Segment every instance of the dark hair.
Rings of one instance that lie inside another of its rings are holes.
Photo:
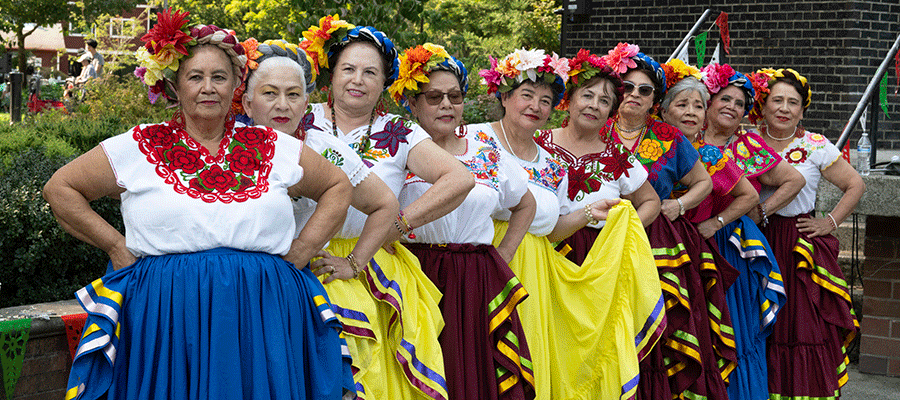
[[[803,101],[803,109],[806,110],[810,104],[811,90],[809,85],[801,83],[792,73],[784,73],[784,77],[775,77],[774,82],[770,82],[769,86],[770,90],[776,84],[780,82],[791,85],[801,97],[801,101]]]
[[[622,79],[616,74],[607,74],[600,73],[590,78],[578,87],[571,90],[572,96],[579,89],[585,88],[593,85],[603,80],[608,81],[612,87],[612,94],[614,95],[613,102],[610,112],[611,116],[616,114],[618,107],[624,98],[624,88]]]
[[[96,49],[98,43],[96,40],[92,39],[89,39],[85,41],[86,44],[92,48]]]
[[[639,53],[631,59],[638,65],[634,68],[628,68],[628,71],[621,76],[624,80],[624,75],[633,71],[638,70],[644,72],[651,81],[655,88],[654,95],[654,105],[657,105],[661,103],[664,97],[667,88],[665,78],[665,74],[659,63],[655,61],[652,57],[648,56],[643,53]]]
[[[565,91],[565,87],[562,83],[560,79],[557,80],[552,83],[547,83],[544,81],[537,82],[529,79],[526,79],[516,84],[509,90],[503,93],[497,92],[497,96],[499,100],[498,105],[497,112],[501,118],[505,116],[506,111],[502,101],[502,94],[510,94],[519,88],[521,85],[526,83],[537,88],[541,88],[545,87],[550,89],[554,97],[553,101],[554,103],[551,108],[557,104],[562,97],[562,95]]]
[[[329,57],[329,66],[332,71],[333,76],[333,71],[337,64],[344,50],[348,47],[356,43],[365,44],[374,49],[379,55],[382,62],[382,70],[385,78],[385,82],[389,81],[391,77],[389,74],[391,73],[390,68],[394,60],[389,60],[387,56],[382,52],[378,48],[375,44],[369,41],[356,39],[356,40],[351,39],[350,43],[340,46],[334,46],[333,52]]]

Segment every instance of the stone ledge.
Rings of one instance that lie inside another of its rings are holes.
[[[900,176],[872,175],[863,177],[866,186],[866,190],[854,212],[859,214],[885,216],[900,217]],[[838,188],[823,178],[819,183],[817,195],[816,210],[823,211],[832,210],[843,194]]]

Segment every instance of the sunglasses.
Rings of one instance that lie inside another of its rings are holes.
[[[651,96],[655,90],[655,86],[648,84],[641,84],[636,86],[633,82],[628,81],[624,81],[623,84],[625,94],[630,94],[637,87],[639,95],[645,97]]]
[[[429,91],[418,94],[423,96],[428,104],[433,106],[438,105],[442,102],[444,97],[447,97],[451,104],[462,104],[464,99],[464,93],[458,90],[453,90],[449,92],[443,92],[436,90],[429,90]]]

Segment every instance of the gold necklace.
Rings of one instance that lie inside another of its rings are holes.
[[[614,122],[614,127],[616,131],[621,139],[630,140],[636,139],[643,134],[646,127],[646,123],[643,124],[635,128],[629,130],[620,128],[618,122]],[[633,136],[627,136],[622,133],[629,133],[637,131],[639,132]]]

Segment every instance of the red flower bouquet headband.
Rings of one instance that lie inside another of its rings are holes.
[[[157,14],[157,23],[141,39],[146,44],[135,53],[139,63],[134,74],[149,87],[149,96],[152,103],[161,95],[174,102],[177,98],[173,85],[181,60],[190,56],[190,48],[201,44],[212,44],[224,50],[229,56],[233,65],[239,72],[237,78],[242,80],[247,67],[247,58],[241,45],[234,32],[225,30],[212,25],[199,25],[186,30],[188,12],[169,9]]]

